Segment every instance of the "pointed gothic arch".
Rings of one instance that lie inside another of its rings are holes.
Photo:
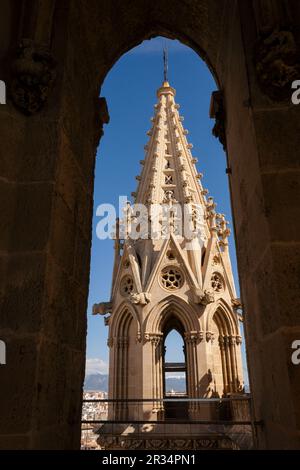
[[[219,298],[216,304],[211,304],[207,312],[205,324],[206,331],[210,331],[211,323],[216,312],[220,312],[218,314],[220,318],[219,322],[223,329],[229,334],[235,335],[239,335],[238,320],[237,316],[234,313],[232,309],[224,298]]]
[[[117,337],[122,335],[123,330],[126,325],[126,318],[128,318],[128,314],[130,314],[132,318],[136,323],[137,329],[137,339],[139,340],[141,336],[141,322],[136,308],[133,304],[126,300],[124,300],[120,305],[117,310],[111,318],[110,328],[111,334],[111,338]]]
[[[220,299],[216,307],[212,309],[207,318],[207,326],[213,335],[212,354],[212,358],[214,374],[214,381],[215,393],[221,395],[221,392],[225,395],[232,393],[240,392],[242,388],[241,379],[238,372],[241,370],[240,353],[241,336],[239,335],[238,320],[232,311],[223,299]]]
[[[156,304],[151,310],[145,321],[144,330],[145,332],[149,332],[161,334],[164,318],[163,314],[170,312],[174,315],[178,315],[182,324],[184,329],[184,333],[192,332],[200,332],[201,319],[198,319],[197,311],[182,298],[173,294],[171,294]]]
[[[203,333],[200,329],[200,321],[194,308],[179,297],[175,295],[170,295],[157,304],[150,312],[145,323],[145,338],[150,341],[155,338],[151,343],[152,347],[152,357],[155,358],[154,365],[152,372],[152,382],[157,385],[153,389],[155,398],[159,398],[163,397],[163,340],[166,334],[171,330],[175,328],[182,336],[185,348],[186,366],[187,396],[191,398],[199,398],[199,381],[198,358],[197,347],[199,342],[203,337]],[[191,417],[195,410],[192,402],[189,406],[189,414]]]
[[[108,340],[108,344],[110,348],[110,368],[116,371],[115,376],[109,373],[109,391],[110,397],[121,399],[121,402],[110,404],[108,412],[111,419],[126,419],[131,411],[132,406],[122,401],[131,398],[135,397],[137,387],[133,387],[134,380],[132,378],[135,372],[136,368],[132,367],[135,354],[136,343],[140,340],[140,322],[135,307],[127,301],[124,301],[112,317],[111,322],[111,329],[110,336]]]

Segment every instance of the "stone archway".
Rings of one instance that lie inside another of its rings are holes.
[[[1,448],[75,448],[79,446],[81,399],[85,357],[86,308],[90,252],[94,159],[103,124],[108,120],[104,99],[98,99],[99,87],[112,66],[122,54],[146,38],[161,35],[179,39],[199,53],[211,69],[223,93],[215,103],[216,132],[226,147],[240,276],[245,315],[249,365],[256,418],[264,420],[264,427],[259,435],[259,446],[271,448],[299,447],[299,370],[290,362],[290,345],[299,335],[299,309],[294,283],[287,279],[299,276],[299,220],[297,214],[299,187],[299,166],[295,155],[299,144],[299,108],[289,105],[288,82],[279,94],[272,67],[280,66],[276,38],[290,37],[288,44],[296,44],[299,39],[286,31],[289,24],[299,25],[299,2],[276,0],[266,9],[260,7],[263,1],[192,0],[188,2],[161,0],[122,1],[117,5],[105,0],[87,3],[80,0],[60,2],[25,0],[21,16],[18,1],[5,0],[2,5],[7,17],[1,17],[1,35],[0,66],[10,90],[8,104],[0,107],[1,158],[2,226],[1,233],[2,304],[1,339],[7,344],[7,365],[1,381]],[[45,68],[38,73],[38,85],[23,103],[14,90],[23,88],[20,79],[37,50],[43,58]],[[43,81],[43,70],[48,78],[45,94],[41,94],[39,86]],[[31,40],[22,42],[18,55],[26,61],[18,61],[15,49],[23,37]],[[297,59],[290,65],[297,73]],[[267,87],[263,77],[269,77]]]

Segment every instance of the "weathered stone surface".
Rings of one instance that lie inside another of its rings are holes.
[[[26,449],[30,447],[30,436],[23,435],[19,435],[15,434],[16,435],[1,435],[0,448],[2,450],[22,450]]]
[[[0,427],[1,434],[8,435],[12,435],[16,434],[20,440],[22,435],[30,433],[32,422],[32,415],[35,409],[34,400],[34,395],[36,387],[35,374],[38,358],[38,337],[18,335],[15,339],[10,333],[4,336],[7,347],[7,366],[1,366],[1,391],[0,410],[1,414]]]
[[[300,240],[300,220],[299,216],[300,198],[300,171],[287,170],[282,172],[262,174],[262,180],[264,191],[264,209],[265,215],[269,228],[269,235],[272,242],[295,242]]]
[[[5,288],[1,293],[0,297],[1,301],[1,321],[9,331],[13,331],[17,334],[32,333],[40,331],[42,323],[43,301],[46,264],[46,258],[44,254],[38,253],[34,254],[15,254],[9,257],[2,256],[0,259],[1,272],[5,281]]]
[[[0,181],[0,198],[3,202],[2,215],[0,225],[1,238],[0,245],[0,250],[18,252],[40,250],[45,249],[49,237],[50,219],[50,215],[53,185],[45,183],[29,184],[24,184],[8,183]]]
[[[300,111],[299,106],[291,105],[289,106],[274,110],[270,109],[264,109],[255,111],[254,118],[256,130],[257,147],[260,165],[263,171],[270,172],[280,171],[282,169],[288,169],[293,170],[299,168],[300,164],[299,151],[300,119]],[[289,140],[285,137],[290,134]],[[274,136],[278,137],[274,141]],[[294,132],[290,132],[292,128]]]

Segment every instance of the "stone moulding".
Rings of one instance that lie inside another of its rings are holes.
[[[104,449],[107,450],[113,449],[126,450],[133,450],[137,449],[142,450],[198,450],[225,449],[239,450],[239,448],[236,443],[232,441],[229,437],[223,436],[204,436],[200,438],[189,438],[191,437],[184,438],[180,436],[171,438],[159,436],[151,438],[149,437],[145,438],[141,437],[110,436],[100,435],[96,442]]]

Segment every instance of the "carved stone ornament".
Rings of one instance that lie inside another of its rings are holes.
[[[106,315],[107,313],[111,313],[112,309],[112,305],[111,302],[100,302],[102,303],[95,304],[93,305],[92,314],[94,315],[98,314],[102,315]]]
[[[212,130],[212,134],[217,138],[218,138],[223,147],[224,151],[226,151],[226,135],[225,126],[226,118],[224,102],[223,93],[219,90],[213,92],[211,97],[210,108],[210,118],[215,118],[215,124]]]
[[[205,289],[202,297],[200,303],[203,305],[208,305],[210,303],[214,302],[214,294],[211,290]]]
[[[220,261],[220,257],[217,253],[216,255],[214,255],[212,264],[215,266],[216,265],[220,264],[221,260]]]
[[[207,331],[206,334],[206,340],[207,342],[211,341],[212,343],[214,340],[214,333]]]
[[[133,450],[137,449],[142,450],[180,450],[211,449],[239,449],[238,445],[228,436],[221,435],[205,436],[202,438],[197,437],[193,438],[189,436],[187,438],[174,436],[173,438],[159,436],[150,438],[150,436],[144,437],[133,435],[135,436],[122,436],[116,435],[114,436],[102,434],[100,430],[97,442],[104,450]]]
[[[236,335],[236,344],[238,345],[242,344],[242,337],[238,335],[237,337]]]
[[[143,292],[139,293],[131,293],[130,296],[130,301],[134,304],[138,304],[145,305],[151,301],[151,294],[146,292]]]
[[[231,302],[233,309],[242,309],[242,304],[240,298],[233,298],[232,297]]]
[[[15,106],[25,114],[30,115],[34,114],[41,110],[45,104],[47,100],[54,83],[56,74],[55,69],[56,62],[51,55],[49,50],[45,45],[37,44],[31,39],[22,39],[17,52],[17,57],[12,64],[12,76],[10,94],[12,100]]]
[[[104,132],[103,130],[103,126],[104,124],[108,124],[110,120],[107,103],[105,98],[103,97],[97,97],[95,109],[95,123],[94,142],[94,146],[97,147],[99,143],[99,141],[102,136]]]
[[[150,341],[153,345],[157,346],[160,342],[162,338],[163,335],[160,333],[152,333],[146,332],[144,335],[145,342],[146,341]]]
[[[289,100],[291,96],[291,85],[294,80],[299,79],[300,73],[300,52],[293,33],[286,30],[273,30],[273,31],[263,35],[257,43],[254,52],[254,60],[258,82],[263,93],[274,101],[278,101]]]
[[[184,336],[187,343],[196,344],[202,341],[204,336],[204,333],[201,331],[193,331],[191,332],[186,332]]]

